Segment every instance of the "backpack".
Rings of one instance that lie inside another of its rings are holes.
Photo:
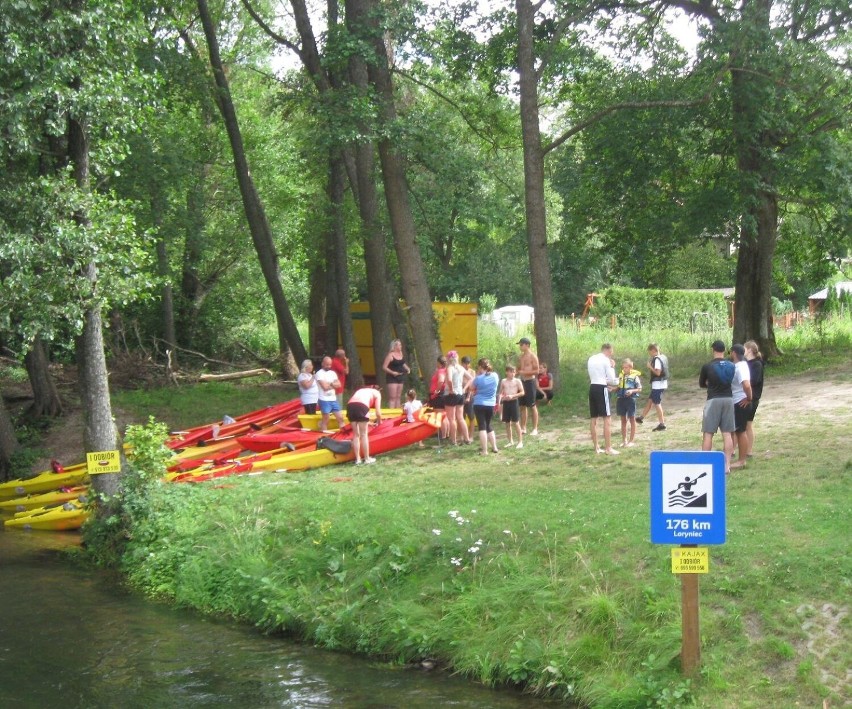
[[[734,378],[736,369],[734,365],[730,360],[721,359],[716,361],[715,370],[716,368],[716,373],[721,383],[727,385],[731,384]]]

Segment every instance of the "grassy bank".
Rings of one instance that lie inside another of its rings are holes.
[[[218,485],[155,487],[145,524],[136,530],[124,561],[125,572],[137,587],[213,613],[232,615],[272,632],[288,631],[324,647],[369,654],[396,664],[431,657],[458,672],[487,683],[518,683],[544,695],[597,707],[684,706],[719,707],[818,706],[826,696],[833,706],[852,699],[846,677],[852,660],[848,615],[851,571],[849,559],[852,389],[848,367],[849,327],[797,334],[782,344],[787,356],[772,367],[757,424],[757,454],[746,470],[728,479],[728,543],[711,549],[711,573],[701,579],[702,670],[691,682],[679,674],[680,585],[670,571],[669,548],[648,542],[648,453],[653,449],[696,449],[703,396],[694,383],[712,338],[669,333],[657,337],[671,358],[675,380],[667,400],[669,428],[663,435],[642,429],[637,447],[616,458],[597,456],[590,450],[585,409],[585,360],[606,338],[615,344],[616,354],[644,362],[645,334],[619,331],[570,333],[562,343],[564,387],[555,404],[543,410],[542,435],[524,448],[481,459],[472,448],[407,450],[388,455],[369,468],[333,467],[302,474],[272,474],[227,480]],[[248,411],[248,387],[219,387],[120,395],[122,408],[140,406],[176,427],[239,412],[229,400],[235,391]],[[486,352],[498,362],[516,350],[504,342],[487,340]],[[178,421],[169,415],[184,409],[191,419]],[[168,412],[158,405],[158,396],[168,396]],[[258,406],[269,402],[261,389]]]

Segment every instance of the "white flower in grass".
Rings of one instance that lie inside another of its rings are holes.
[[[463,538],[457,537],[455,539],[456,542],[461,542]]]
[[[466,520],[462,517],[460,515],[456,520],[459,525],[461,525],[465,524]]]
[[[441,531],[440,529],[433,529],[432,532],[434,535],[439,536],[440,536],[442,532]]]
[[[453,510],[449,511],[448,515],[453,518],[456,518],[458,515],[459,514],[457,510]]]
[[[480,546],[483,544],[483,540],[480,539],[475,542],[475,545]]]
[[[503,530],[503,533],[507,535],[511,535],[512,534],[511,530],[505,529],[507,530]]]
[[[479,552],[480,548],[479,546],[473,546],[468,549],[469,554],[470,553],[475,554]]]
[[[460,566],[462,562],[463,561],[459,558],[455,557],[451,558],[451,563],[455,566]]]
[[[471,514],[476,514],[477,512],[477,510],[476,509],[472,509],[471,512]]]

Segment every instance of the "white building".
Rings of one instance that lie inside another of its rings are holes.
[[[490,318],[507,336],[514,336],[520,332],[523,332],[532,327],[534,323],[534,307],[525,305],[511,305],[495,309],[491,314]]]

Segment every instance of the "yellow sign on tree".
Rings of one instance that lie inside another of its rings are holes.
[[[110,473],[119,473],[121,469],[119,450],[92,452],[87,453],[87,470],[90,475]]]

